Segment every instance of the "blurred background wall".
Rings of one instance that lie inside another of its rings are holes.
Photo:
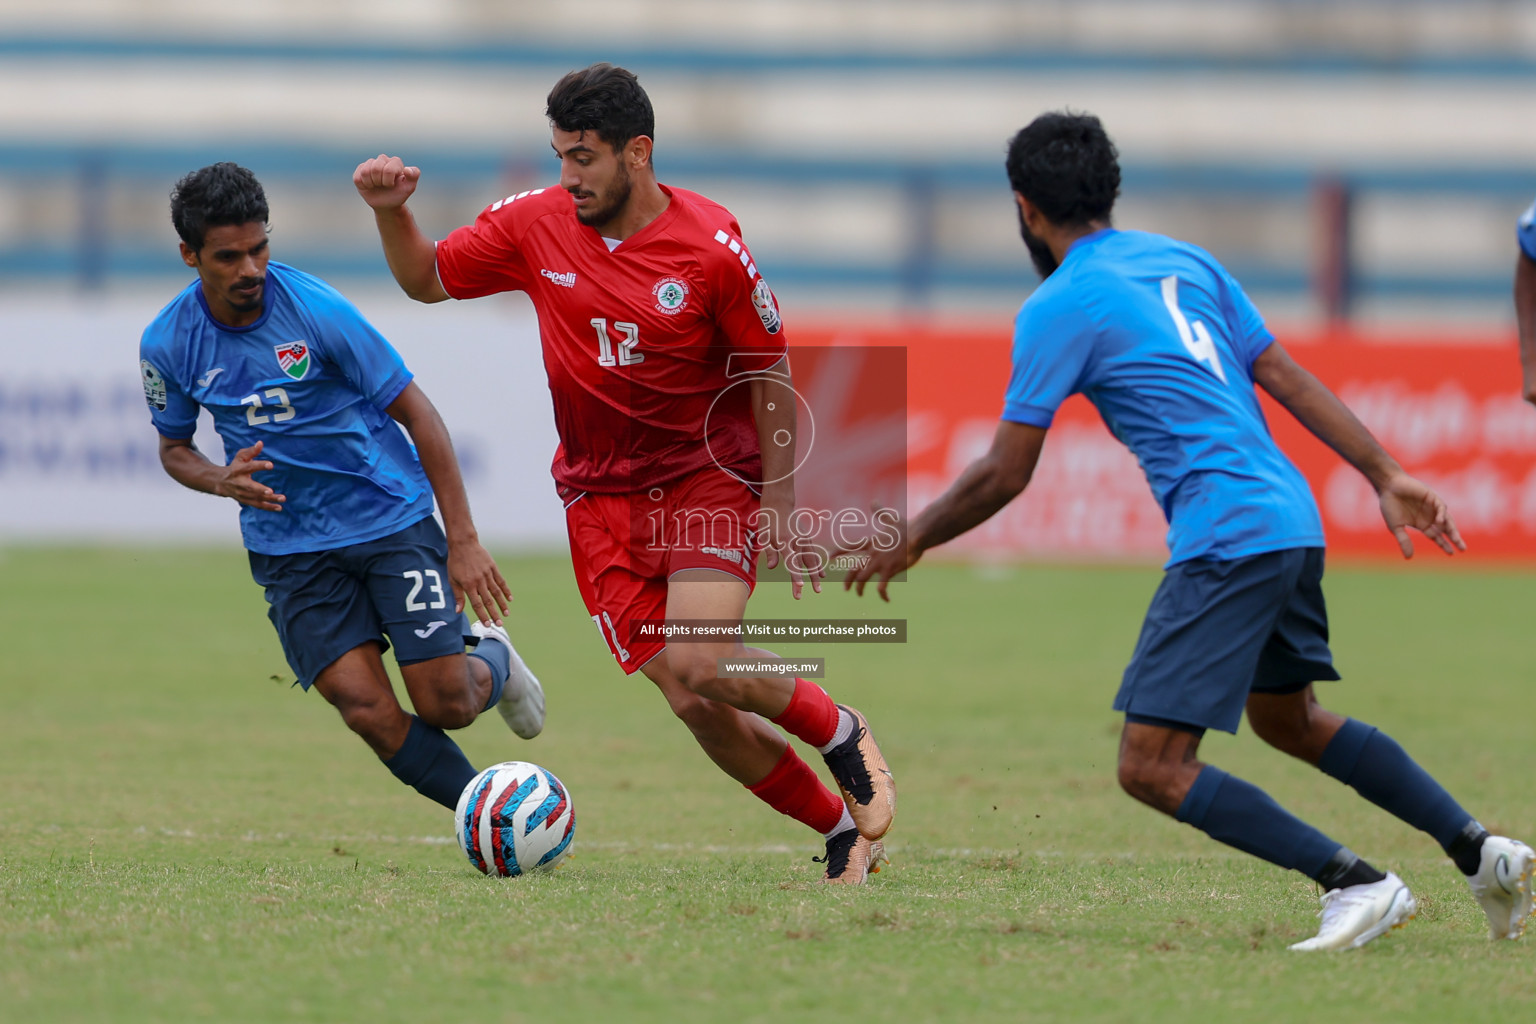
[[[657,107],[657,168],[664,181],[705,192],[735,212],[791,323],[1005,329],[1035,280],[1020,242],[1001,160],[1007,137],[1040,111],[1066,106],[1099,114],[1120,147],[1125,174],[1117,225],[1166,232],[1204,245],[1233,270],[1277,326],[1304,334],[1347,327],[1360,335],[1509,343],[1514,220],[1536,193],[1536,4],[1506,0],[1032,0],[756,0],[591,0],[573,5],[477,0],[276,0],[240,6],[178,0],[0,1],[0,537],[233,537],[233,511],[161,477],[133,366],[138,330],[188,280],[166,212],[168,187],[181,173],[217,159],[238,159],[262,177],[272,203],[273,255],[333,280],[392,336],[445,412],[470,465],[476,506],[505,543],[561,542],[560,517],[544,472],[552,442],[531,312],[519,298],[422,311],[395,292],[349,172],[366,155],[396,152],[425,171],[415,208],[427,231],[442,235],[506,193],[554,182],[543,96],[565,70],[606,59],[637,71]]]

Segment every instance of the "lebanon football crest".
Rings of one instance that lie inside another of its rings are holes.
[[[279,366],[288,377],[295,380],[303,380],[310,366],[310,353],[307,343],[301,339],[292,342],[273,346]]]

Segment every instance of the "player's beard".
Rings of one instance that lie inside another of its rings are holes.
[[[625,165],[621,161],[614,179],[608,187],[599,195],[594,194],[594,201],[583,207],[578,207],[576,213],[578,221],[587,226],[600,227],[616,218],[629,199],[632,191],[632,182]]]
[[[1028,229],[1022,209],[1016,208],[1021,236],[1029,252],[1033,264],[1042,279],[1048,278],[1059,266],[1059,262],[1047,244]]]
[[[243,293],[232,290],[228,300],[232,311],[239,313],[248,313],[261,309],[264,296],[264,279],[244,280],[236,283],[235,288],[243,288],[253,284],[257,284],[254,295],[248,298]]]

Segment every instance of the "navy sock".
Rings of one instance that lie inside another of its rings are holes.
[[[1371,884],[1384,880],[1385,874],[1372,866],[1347,849],[1342,847],[1314,879],[1326,891],[1351,887],[1356,885]]]
[[[1371,726],[1353,719],[1347,720],[1322,753],[1317,766],[1323,772],[1355,789],[1363,797],[1407,823],[1431,835],[1449,853],[1468,832],[1482,832],[1473,818],[1390,737]]]
[[[459,796],[477,773],[456,743],[441,730],[429,725],[412,714],[410,727],[403,746],[385,764],[396,777],[425,796],[451,809],[456,808]]]
[[[510,672],[510,652],[505,645],[495,640],[482,640],[473,651],[469,652],[468,657],[478,659],[487,664],[491,673],[492,685],[489,697],[482,711],[488,710],[496,705],[501,698]]]
[[[1204,831],[1214,839],[1287,869],[1296,870],[1314,879],[1336,872],[1335,857],[1344,847],[1285,810],[1263,790],[1208,764],[1201,771],[1175,815],[1176,819]]]

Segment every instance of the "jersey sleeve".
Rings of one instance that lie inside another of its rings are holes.
[[[1244,361],[1244,366],[1250,377],[1253,363],[1275,340],[1273,333],[1268,329],[1261,314],[1238,282],[1222,267],[1220,273],[1226,297],[1234,346]]]
[[[383,412],[414,378],[403,359],[390,343],[361,313],[351,302],[332,289],[327,289],[321,301],[311,307],[323,344],[320,355],[335,365],[371,404]]]
[[[200,405],[183,391],[168,371],[170,365],[167,354],[152,342],[147,331],[140,345],[141,363],[141,378],[152,423],[161,435],[176,440],[186,440],[195,436]]]
[[[1536,259],[1536,201],[1522,213],[1517,222],[1517,238],[1520,248],[1526,256],[1532,259]]]
[[[1095,331],[1085,314],[1072,303],[1042,296],[1045,301],[1026,302],[1015,321],[1012,369],[1007,389],[1002,420],[1044,428],[1051,427],[1056,410],[1068,397],[1084,388],[1084,379],[1092,356]]]
[[[475,298],[506,291],[525,290],[529,284],[526,266],[518,243],[522,226],[521,209],[508,200],[501,200],[485,209],[472,224],[458,228],[436,244],[436,267],[440,283],[449,296],[458,299]]]
[[[720,228],[708,246],[713,250],[704,262],[711,298],[711,311],[721,334],[733,352],[731,372],[735,374],[768,370],[787,353],[787,343],[776,298],[739,236],[735,221],[730,224],[731,232]]]

